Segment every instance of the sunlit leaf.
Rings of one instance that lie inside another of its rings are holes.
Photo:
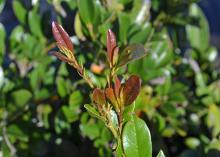
[[[27,12],[23,5],[22,5],[20,1],[16,0],[14,0],[12,4],[13,8],[13,10],[15,14],[19,21],[19,22],[24,23],[25,23],[26,19],[26,16]]]
[[[152,148],[151,137],[150,132],[147,126],[144,121],[139,118],[135,116],[133,116],[133,119],[125,124],[123,131],[122,138],[123,147],[126,157],[152,157]]]
[[[110,62],[112,62],[113,54],[114,51],[113,51],[116,46],[116,40],[115,35],[111,30],[110,28],[107,33],[107,55]]]
[[[56,40],[58,44],[58,46],[67,48],[68,49],[72,52],[74,51],[73,45],[69,36],[65,30],[64,31],[63,27],[56,22],[54,22],[56,21],[52,22],[52,29],[53,35]]]
[[[187,35],[190,42],[190,44],[192,47],[197,49],[201,51],[202,52],[206,52],[204,51],[208,48],[209,42],[209,28],[208,23],[204,14],[197,4],[192,4],[190,7],[189,13],[192,17],[197,18],[198,22],[198,26],[194,25],[187,25],[186,29],[187,31]]]
[[[79,14],[83,22],[87,25],[92,24],[95,16],[95,6],[94,1],[90,0],[78,0],[78,2]]]

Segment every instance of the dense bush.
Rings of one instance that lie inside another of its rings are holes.
[[[80,0],[76,1],[64,0],[30,1],[14,0],[12,4],[14,13],[19,23],[7,37],[6,34],[6,27],[0,23],[0,140],[2,156],[19,156],[23,157],[38,156],[101,156],[105,157],[112,156],[112,135],[106,128],[102,122],[92,117],[86,111],[83,104],[91,104],[90,95],[91,89],[72,67],[49,55],[48,52],[57,50],[55,41],[52,36],[51,27],[52,20],[61,23],[70,36],[74,45],[75,55],[80,62],[87,70],[87,74],[97,87],[104,88],[106,84],[107,62],[106,55],[106,32],[110,28],[114,31],[121,51],[128,45],[141,42],[147,50],[147,55],[140,60],[131,63],[119,71],[118,75],[128,78],[131,74],[139,75],[142,80],[142,88],[135,104],[135,113],[146,122],[151,132],[154,156],[162,149],[167,157],[173,156],[186,157],[207,156],[211,157],[220,156],[220,105],[220,72],[217,66],[217,49],[209,44],[209,27],[206,19],[202,11],[196,3],[196,0],[151,0]],[[0,11],[6,1],[2,0],[0,6]]]

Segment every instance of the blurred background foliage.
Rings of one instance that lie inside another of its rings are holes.
[[[11,12],[16,18],[12,25],[0,24],[0,156],[9,157],[29,157],[33,156],[40,157],[76,157],[92,156],[111,157],[112,155],[109,145],[112,145],[112,136],[103,123],[89,116],[85,111],[83,104],[90,103],[90,89],[78,75],[76,71],[69,66],[48,55],[49,51],[57,49],[51,31],[51,22],[55,20],[62,24],[70,35],[75,47],[75,53],[78,59],[90,70],[89,74],[98,87],[104,87],[106,82],[104,77],[106,62],[105,54],[106,46],[106,32],[110,28],[115,32],[121,49],[130,43],[142,43],[148,51],[148,55],[142,59],[132,63],[120,71],[119,75],[138,74],[142,80],[142,90],[136,102],[136,114],[146,121],[151,131],[154,153],[158,152],[161,147],[167,157],[220,157],[220,68],[217,48],[210,43],[210,31],[208,22],[202,10],[198,5],[196,0],[82,0],[0,0],[0,13],[3,14],[4,8],[14,10]]]

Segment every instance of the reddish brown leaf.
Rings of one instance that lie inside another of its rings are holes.
[[[52,24],[52,29],[53,35],[57,42],[60,47],[65,47],[71,51],[72,53],[74,50],[73,45],[68,34],[67,33],[63,28],[62,26],[57,23],[53,21]]]
[[[123,99],[124,105],[128,105],[132,104],[134,100],[135,100],[138,95],[140,91],[141,85],[141,81],[138,76],[134,75],[132,75],[125,83],[123,90]]]
[[[115,98],[114,92],[112,88],[107,88],[106,90],[105,88],[105,93],[107,98],[111,103],[112,105],[116,107],[117,105],[118,107],[117,103],[116,96]]]
[[[97,88],[93,90],[93,101],[97,104],[102,105],[106,103],[106,100],[104,91],[100,89]]]
[[[55,56],[62,61],[69,63],[73,63],[72,60],[71,60],[64,55],[60,53],[55,51],[51,51],[50,53],[49,51],[49,54]]]
[[[116,75],[114,86],[115,95],[118,97],[119,97],[119,93],[121,85],[121,83],[118,77]]]
[[[110,28],[107,33],[107,55],[110,62],[112,62],[113,54],[113,50],[116,46],[116,39],[114,34],[111,30]]]

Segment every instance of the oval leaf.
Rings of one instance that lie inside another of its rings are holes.
[[[103,91],[100,89],[96,89],[98,88],[94,89],[93,94],[93,101],[97,104],[102,105],[106,103],[106,100],[104,91]]]
[[[138,95],[140,91],[141,85],[141,81],[139,77],[135,75],[132,75],[125,83],[123,90],[123,99],[124,105],[130,105],[135,100]]]
[[[197,49],[201,52],[204,52],[205,54],[207,47],[208,49],[210,37],[209,34],[209,27],[208,22],[202,10],[198,5],[194,3],[194,4],[191,5],[189,11],[190,16],[191,16],[197,19],[198,21],[198,25],[187,25],[186,27],[186,31],[188,39],[192,47]]]
[[[131,121],[127,122],[123,130],[122,137],[122,142],[124,150],[126,157],[152,157],[152,150],[151,137],[150,132],[147,126],[144,121],[139,118],[135,116],[133,116]]]
[[[95,5],[93,0],[78,0],[78,3],[79,13],[82,20],[86,25],[91,24],[94,22],[95,12]]]
[[[52,24],[52,29],[53,35],[57,42],[59,47],[64,47],[68,49],[73,52],[74,50],[73,45],[69,36],[65,30],[64,30],[62,26],[57,23],[53,21]]]
[[[133,44],[129,46],[124,49],[122,53],[121,53],[119,57],[119,61],[118,66],[122,66],[127,64],[132,61],[139,59],[143,57],[147,54],[147,52],[143,46],[144,45],[138,44]]]

